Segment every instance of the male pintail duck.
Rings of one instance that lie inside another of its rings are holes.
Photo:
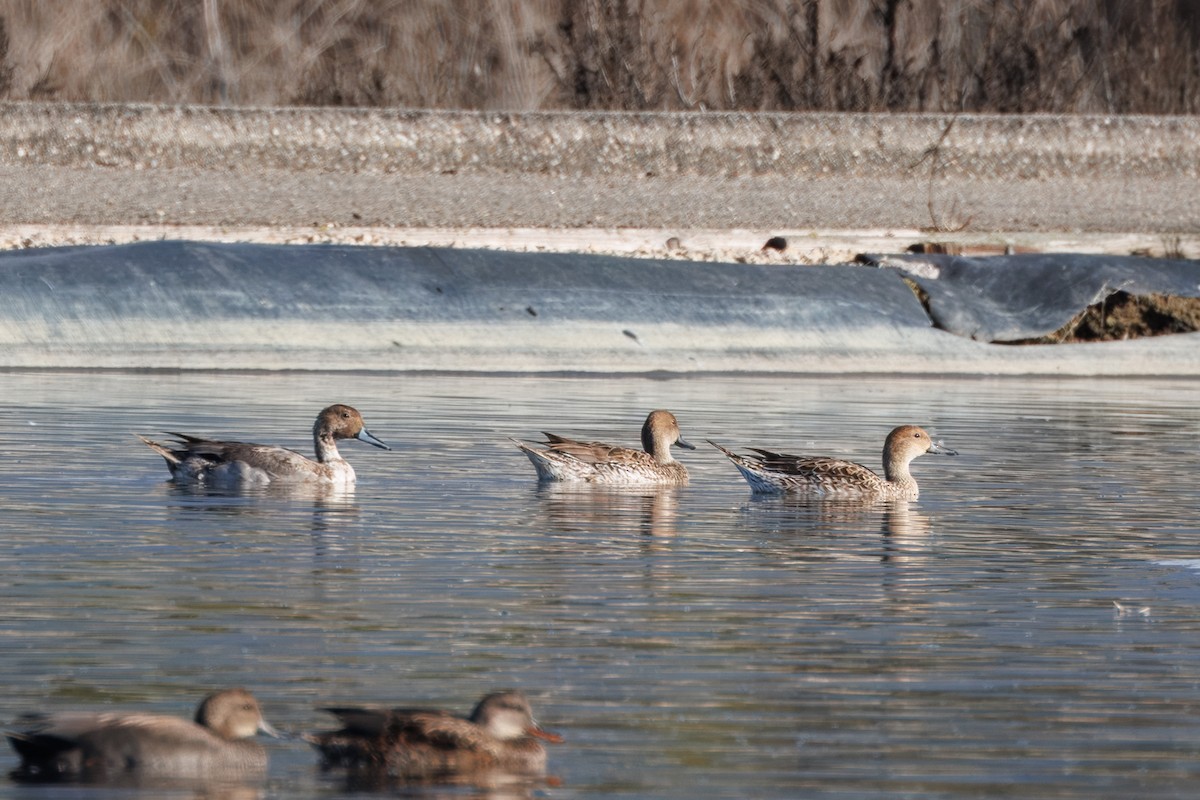
[[[655,410],[649,414],[642,428],[641,437],[644,452],[597,442],[582,442],[543,432],[547,439],[542,450],[519,441],[513,440],[532,462],[541,481],[580,482],[611,485],[684,485],[688,483],[688,472],[682,464],[674,460],[670,452],[671,445],[693,450],[695,446],[682,439],[676,417],[667,410]]]
[[[262,746],[247,739],[260,732],[276,737],[280,735],[264,720],[257,700],[245,689],[231,689],[214,693],[205,698],[196,711],[194,722],[177,717],[140,713],[92,712],[34,713],[17,719],[18,729],[5,732],[10,742],[23,761],[11,776],[21,780],[69,780],[102,781],[128,776],[189,779],[250,777],[266,773],[267,755]]]
[[[212,440],[173,432],[166,432],[177,440],[166,446],[138,435],[147,446],[164,457],[174,479],[183,482],[207,483],[222,486],[253,485],[263,486],[273,483],[315,482],[347,486],[354,484],[356,477],[352,466],[340,456],[336,440],[354,438],[385,450],[392,449],[368,432],[359,411],[349,406],[335,403],[321,411],[312,427],[316,461],[312,460],[296,451],[276,446]]]
[[[956,451],[947,448],[940,442],[934,442],[926,431],[917,426],[907,425],[893,429],[886,439],[883,452],[884,477],[857,463],[826,457],[804,457],[751,448],[758,456],[741,456],[713,442],[708,442],[727,456],[739,470],[756,493],[792,493],[843,498],[915,500],[919,494],[918,484],[909,471],[910,461],[926,453],[956,456]]]
[[[343,767],[366,771],[385,771],[392,777],[423,777],[460,775],[470,773],[493,772],[534,776],[545,773],[547,754],[541,740],[557,743],[563,739],[540,728],[534,720],[528,699],[521,691],[505,690],[485,695],[467,719],[441,710],[344,707],[322,709],[337,717],[344,727],[339,730],[305,736],[321,752],[324,768]]]

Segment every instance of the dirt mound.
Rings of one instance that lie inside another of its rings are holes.
[[[1179,297],[1167,295],[1135,295],[1119,291],[1110,295],[1101,302],[1090,306],[1057,331],[1047,336],[1010,342],[1012,344],[1047,344],[1113,341],[1200,331],[1200,298]]]

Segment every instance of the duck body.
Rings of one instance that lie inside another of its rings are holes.
[[[312,427],[316,461],[296,451],[276,446],[216,440],[168,431],[176,440],[166,445],[138,436],[145,444],[164,458],[174,481],[210,485],[217,487],[262,486],[281,483],[314,483],[349,486],[356,482],[355,470],[340,454],[336,445],[339,439],[356,439],[383,449],[391,449],[367,430],[359,412],[350,406],[337,403],[321,411]]]
[[[543,730],[534,722],[527,698],[520,691],[506,690],[486,695],[477,705],[469,717],[460,717],[444,710],[400,708],[339,707],[323,709],[338,718],[344,727],[339,730],[315,734],[306,738],[320,751],[325,769],[340,767],[369,772],[384,772],[396,778],[426,778],[488,772],[533,776],[545,774],[547,756],[543,741],[560,742],[561,738]]]
[[[640,451],[599,442],[584,442],[544,432],[546,439],[541,448],[513,440],[532,462],[540,481],[599,484],[604,485],[685,485],[689,482],[687,469],[672,457],[670,450],[672,446],[695,450],[694,446],[681,437],[677,420],[669,411],[657,410],[649,414],[642,428],[641,437],[644,449]]]
[[[157,714],[104,712],[67,712],[26,714],[17,720],[18,729],[6,733],[12,746],[21,758],[21,764],[13,773],[14,779],[30,781],[76,780],[103,781],[124,777],[197,779],[212,778],[244,778],[265,774],[268,759],[264,747],[248,739],[259,731],[276,737],[278,733],[265,722],[256,699],[244,689],[230,689],[207,696],[198,709],[194,721]]]
[[[755,493],[791,493],[816,497],[874,500],[914,500],[919,498],[919,488],[908,467],[912,460],[925,453],[957,455],[956,451],[932,440],[928,433],[918,426],[906,425],[893,429],[885,441],[883,456],[884,476],[880,475],[860,464],[835,458],[798,456],[763,449],[749,448],[757,455],[743,456],[711,441],[738,469]]]

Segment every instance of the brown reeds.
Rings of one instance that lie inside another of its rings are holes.
[[[926,111],[1191,114],[1200,111],[1200,7],[1196,0],[1145,0],[1133,4],[1104,0],[477,0],[0,0],[0,99],[265,105],[306,104],[524,110],[540,109]]]

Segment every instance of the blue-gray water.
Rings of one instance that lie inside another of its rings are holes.
[[[531,693],[540,723],[568,740],[550,751],[551,782],[528,792],[547,797],[1187,797],[1200,773],[1200,545],[1197,522],[1200,414],[1194,381],[703,377],[680,379],[271,374],[0,373],[0,682],[0,721],[32,709],[120,707],[189,716],[198,698],[214,687],[243,684],[256,692],[276,727],[306,731],[328,725],[319,705],[363,701],[468,708],[485,690],[516,685]],[[342,450],[360,474],[353,497],[205,495],[173,487],[161,460],[131,435],[174,430],[311,448],[308,431],[317,410],[335,400],[356,406],[391,453],[350,442]],[[893,424],[922,423],[961,454],[915,461],[923,497],[908,506],[869,510],[752,498],[736,470],[702,440],[848,457],[877,468],[882,439]],[[531,466],[505,437],[538,438],[542,430],[633,445],[647,410],[673,409],[697,452],[676,451],[694,475],[690,487],[661,493],[569,492],[537,487]],[[266,797],[335,797],[347,791],[301,743],[267,742],[272,758]],[[0,777],[0,797],[61,797],[63,788],[22,787]],[[86,788],[80,797],[131,793]],[[5,750],[0,771],[17,764]]]

